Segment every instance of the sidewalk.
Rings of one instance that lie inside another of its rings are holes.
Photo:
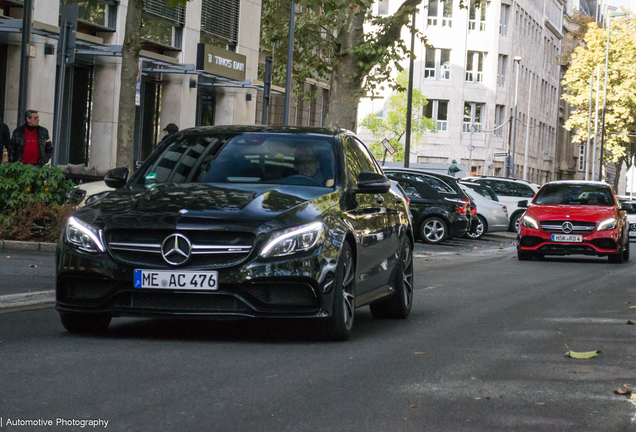
[[[28,250],[13,250],[11,246],[0,250],[0,313],[28,307],[47,307],[54,305],[55,273],[55,260],[54,249],[47,245],[45,251],[35,250],[31,251],[27,249],[39,249],[39,243],[34,243],[26,247],[22,244],[17,247]],[[7,242],[1,242],[5,248]]]

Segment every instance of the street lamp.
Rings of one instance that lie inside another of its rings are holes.
[[[515,86],[514,111],[513,139],[512,156],[509,155],[508,169],[510,177],[515,177],[515,167],[514,163],[515,153],[516,138],[517,116],[517,111],[518,89],[519,69],[520,65],[521,57],[517,56],[512,59],[516,64],[516,82]]]
[[[605,135],[605,124],[606,102],[607,89],[608,75],[608,67],[609,51],[610,37],[611,17],[616,17],[625,16],[626,14],[622,12],[612,12],[609,16],[607,20],[607,38],[606,51],[605,74],[604,99],[602,113],[602,119],[601,142],[600,152],[599,175],[598,180],[602,182],[603,162],[603,158]]]

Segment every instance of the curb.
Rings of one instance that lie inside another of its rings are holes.
[[[11,251],[39,252],[55,253],[57,247],[57,243],[39,242],[16,241],[6,240],[0,240],[0,250]]]
[[[22,310],[36,309],[48,307],[52,307],[55,303],[55,290],[50,290],[48,291],[43,291],[21,294],[16,294],[0,296],[0,314]]]

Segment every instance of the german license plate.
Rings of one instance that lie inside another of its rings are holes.
[[[552,241],[555,242],[582,242],[582,235],[559,235],[553,234],[552,237]]]
[[[629,231],[629,236],[632,237],[636,237],[636,231]]]
[[[190,271],[172,271],[150,270],[144,270],[136,269],[134,272],[134,288],[172,289],[199,290],[218,290],[218,271],[200,271],[196,272]]]

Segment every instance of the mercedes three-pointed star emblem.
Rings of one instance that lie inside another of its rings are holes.
[[[573,224],[569,221],[565,221],[562,225],[562,231],[567,234],[571,233],[574,229]]]
[[[180,265],[185,263],[190,257],[192,249],[192,244],[186,237],[180,234],[172,234],[165,238],[161,247],[161,254],[166,262],[171,265]]]

